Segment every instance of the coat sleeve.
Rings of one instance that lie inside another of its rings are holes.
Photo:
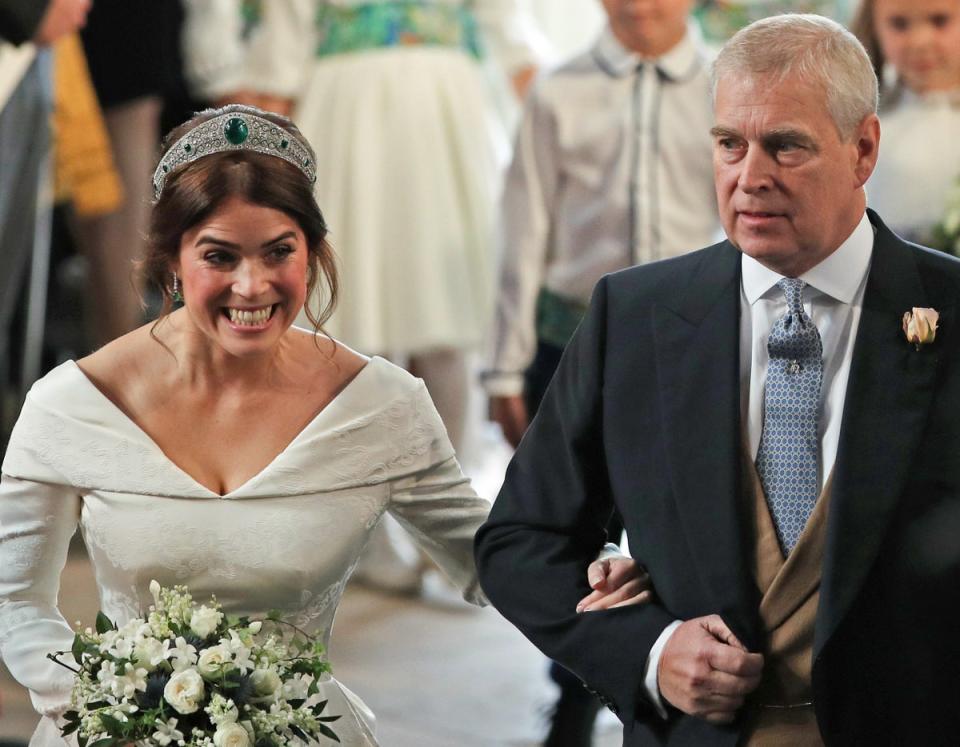
[[[578,614],[574,611],[577,600],[589,592],[583,568],[594,558],[605,539],[604,527],[614,506],[605,462],[603,385],[606,351],[607,279],[599,282],[587,314],[567,349],[536,416],[508,468],[505,482],[488,519],[477,534],[476,555],[481,585],[493,604],[547,655],[578,675],[624,723],[659,718],[643,691],[643,672],[649,651],[662,631],[674,618],[657,603]]]

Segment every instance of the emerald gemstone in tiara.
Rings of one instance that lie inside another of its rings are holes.
[[[244,120],[238,117],[233,117],[227,121],[224,127],[224,135],[229,143],[238,146],[243,144],[246,140],[249,134],[249,130],[247,125]]]
[[[289,145],[289,141],[285,139],[282,139],[279,145],[281,149],[285,150],[287,149]]]
[[[183,147],[184,151],[188,154],[192,152],[193,148],[192,144],[190,143],[185,143]]]

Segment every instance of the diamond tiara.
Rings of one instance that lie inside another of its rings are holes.
[[[250,151],[278,157],[296,166],[307,177],[311,184],[316,181],[316,167],[308,150],[299,140],[271,121],[252,114],[229,112],[197,125],[181,137],[165,154],[158,165],[153,178],[155,200],[159,199],[168,176],[182,166],[214,153],[233,151]]]

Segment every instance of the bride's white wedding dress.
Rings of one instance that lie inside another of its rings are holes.
[[[327,643],[345,583],[373,527],[387,511],[410,531],[472,602],[482,601],[471,560],[473,535],[490,508],[463,477],[442,424],[422,383],[383,359],[374,357],[341,393],[260,473],[224,497],[209,491],[172,463],[148,436],[93,385],[72,361],[59,366],[32,388],[12,436],[3,464],[0,486],[0,655],[15,678],[29,689],[36,709],[51,718],[63,713],[69,702],[72,674],[44,658],[48,652],[69,649],[74,634],[57,609],[59,582],[70,538],[79,523],[94,569],[103,612],[120,623],[143,612],[152,601],[147,585],[155,578],[163,585],[186,584],[199,602],[214,592],[227,613],[262,613],[274,608]],[[372,714],[355,695],[332,678],[323,683],[328,714],[343,716],[333,725],[343,745],[375,745]],[[43,719],[30,745],[63,745],[52,718]],[[182,428],[191,428],[191,413],[183,413]]]

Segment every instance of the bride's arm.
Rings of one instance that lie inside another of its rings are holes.
[[[3,474],[0,478],[0,656],[15,679],[29,690],[35,708],[41,714],[56,717],[68,708],[73,677],[69,671],[46,658],[48,653],[70,649],[75,636],[57,608],[60,575],[65,565],[70,539],[77,525],[80,498],[68,487],[19,479]]]
[[[475,532],[486,519],[490,509],[490,503],[476,494],[455,458],[451,456],[442,462],[391,483],[391,498],[388,510],[415,539],[461,591],[468,602],[481,605],[488,603],[479,586],[473,558],[473,543]]]

